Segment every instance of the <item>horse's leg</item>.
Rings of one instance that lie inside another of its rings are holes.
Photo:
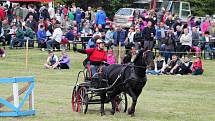
[[[137,98],[137,96],[132,89],[133,88],[129,88],[129,90],[128,90],[132,98],[132,102],[131,106],[128,110],[128,114],[132,116],[134,116],[135,109],[137,101],[138,96]]]
[[[111,101],[112,106],[111,113],[113,116],[115,113],[116,104],[114,98],[112,98]]]
[[[105,99],[105,93],[102,93],[100,97],[101,99],[100,98],[101,102],[101,109],[100,110],[101,116],[105,115],[104,107]]]

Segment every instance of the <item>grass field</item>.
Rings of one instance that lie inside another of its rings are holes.
[[[163,75],[159,76],[153,76],[149,75],[147,84],[139,98],[136,110],[135,117],[128,116],[127,113],[117,113],[113,116],[106,112],[106,116],[101,117],[99,113],[100,105],[90,105],[89,107],[90,111],[86,115],[72,112],[71,105],[71,92],[75,82],[78,71],[82,70],[82,64],[81,62],[85,56],[80,54],[69,52],[72,62],[72,66],[71,70],[48,70],[44,69],[43,65],[46,60],[47,54],[46,52],[42,52],[36,49],[30,49],[29,54],[29,58],[28,69],[25,69],[25,50],[19,49],[17,50],[7,50],[7,56],[4,60],[0,58],[0,77],[30,76],[35,76],[36,81],[35,94],[35,101],[36,115],[32,116],[15,118],[7,117],[8,118],[0,117],[0,121],[215,121],[215,76],[214,72],[215,60],[210,60],[204,61],[204,66],[205,72],[203,76],[167,76]],[[4,84],[0,86],[0,97],[8,97],[12,92],[12,85]],[[109,108],[111,104],[107,104],[107,108]],[[60,55],[59,51],[56,55]]]

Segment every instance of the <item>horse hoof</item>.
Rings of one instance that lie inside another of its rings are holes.
[[[103,112],[101,112],[101,116],[104,116],[106,114]]]
[[[115,111],[113,110],[110,111],[112,116],[113,115],[115,114]]]
[[[129,108],[128,111],[128,115],[131,115],[133,112],[132,113],[131,108]]]
[[[133,112],[131,115],[130,113],[131,117],[133,117],[135,116]]]

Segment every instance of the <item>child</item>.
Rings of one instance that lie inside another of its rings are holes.
[[[52,67],[54,69],[58,68],[59,69],[70,69],[70,58],[66,51],[64,49],[61,53],[62,56],[61,57],[59,61],[55,63]]]
[[[203,69],[202,62],[200,57],[197,57],[194,62],[192,69],[192,75],[202,75],[204,71]]]
[[[48,55],[47,62],[48,63],[44,64],[45,68],[47,69],[51,69],[55,63],[56,64],[58,62],[58,58],[54,53],[53,51],[50,51]]]
[[[0,57],[4,58],[5,57],[5,53],[4,49],[0,48]]]
[[[113,50],[108,50],[107,59],[107,63],[111,65],[111,64],[115,64],[115,57],[113,53]]]

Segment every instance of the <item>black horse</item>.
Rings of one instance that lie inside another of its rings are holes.
[[[141,93],[143,88],[145,85],[147,80],[146,75],[146,71],[145,73],[148,64],[153,61],[151,59],[148,55],[152,52],[150,51],[143,52],[141,49],[137,54],[135,59],[134,60],[131,64],[124,65],[118,64],[110,65],[102,68],[104,78],[109,81],[108,82],[108,83],[110,86],[106,88],[104,88],[104,93],[101,94],[101,115],[103,115],[105,114],[104,109],[104,105],[105,97],[106,93],[111,101],[112,105],[111,115],[112,114],[114,115],[116,107],[116,104],[114,100],[117,95],[123,92],[125,92],[131,96],[132,98],[132,104],[130,108],[128,110],[128,114],[132,116],[134,116],[135,109],[137,101],[138,98]]]

